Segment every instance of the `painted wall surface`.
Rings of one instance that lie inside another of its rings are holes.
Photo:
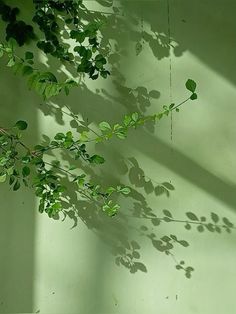
[[[179,103],[189,95],[184,86],[189,77],[198,83],[198,100],[185,104],[180,112],[161,120],[157,126],[149,125],[131,132],[125,141],[114,139],[110,143],[96,144],[95,150],[106,158],[106,163],[95,172],[91,171],[91,176],[105,184],[125,183],[133,189],[130,197],[120,199],[121,207],[119,215],[113,218],[98,215],[81,201],[74,203],[75,209],[72,218],[54,220],[37,213],[37,201],[30,190],[26,190],[13,194],[7,186],[1,186],[0,237],[0,313],[39,313],[123,314],[127,313],[200,314],[234,314],[236,309],[234,292],[236,276],[235,230],[228,234],[222,227],[222,218],[227,217],[231,222],[236,223],[236,179],[235,156],[236,78],[235,74],[236,39],[235,0],[200,1],[195,0],[159,1],[131,1],[122,1],[124,15],[116,17],[111,15],[103,34],[118,48],[109,60],[113,67],[112,76],[106,80],[91,81],[72,91],[69,97],[61,95],[53,99],[48,107],[32,92],[28,92],[25,82],[4,68],[0,75],[0,96],[1,109],[0,124],[12,123],[20,119],[28,120],[30,129],[25,138],[30,143],[40,140],[44,134],[53,137],[57,131],[67,131],[71,120],[52,107],[60,106],[66,111],[66,105],[85,120],[91,121],[95,125],[102,121],[119,122],[124,114],[136,111],[148,114],[160,111],[163,104]],[[211,212],[220,217],[219,228],[213,233],[210,226],[202,230],[197,223],[186,229],[187,212],[193,212],[199,219],[206,216],[206,223],[212,223]],[[186,247],[175,242],[172,256],[164,253],[160,239],[172,235],[190,244]],[[185,271],[175,269],[181,260],[194,269],[190,278],[186,278]],[[105,0],[100,6],[94,1],[84,1],[94,10],[111,11]],[[176,221],[159,223],[154,217],[163,217],[163,210],[168,210]],[[169,189],[169,195],[157,186],[164,182],[170,183],[174,188]],[[120,256],[126,257],[126,263],[118,265]],[[68,165],[68,157],[61,155],[63,162]],[[172,45],[169,49],[169,37]]]

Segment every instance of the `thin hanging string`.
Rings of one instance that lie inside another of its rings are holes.
[[[171,0],[167,0],[167,11],[168,29],[168,37],[169,55],[169,91],[170,103],[172,103],[172,65],[171,46],[171,31],[170,12],[170,5],[169,1]],[[173,119],[172,110],[170,114],[171,119],[170,124],[170,130],[171,148],[171,153],[173,153]],[[170,183],[172,182],[170,178]]]
[[[172,65],[171,48],[171,30],[170,13],[170,5],[169,0],[167,0],[167,10],[168,28],[168,37],[169,55],[169,91],[170,103],[172,103]],[[170,114],[171,118],[170,132],[171,144],[171,149],[173,152],[173,117],[172,110]]]
[[[143,14],[141,14],[141,29],[142,43],[143,45],[145,43],[144,36],[144,27]]]

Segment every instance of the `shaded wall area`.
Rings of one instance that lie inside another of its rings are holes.
[[[1,202],[0,203],[0,313],[31,313],[33,310],[34,278],[35,248],[34,244],[35,238],[35,221],[36,201],[32,189],[23,187],[15,193],[12,190],[7,181],[5,184],[1,184],[0,195]],[[1,110],[0,119],[0,126],[7,128],[12,126],[19,120],[27,121],[28,125],[28,129],[23,136],[23,140],[30,146],[34,146],[38,139],[38,124],[35,103],[38,97],[28,91],[24,78],[14,75],[12,69],[6,67],[7,60],[1,57],[0,66],[0,106]],[[26,2],[21,17],[28,19],[31,14],[30,3]],[[1,40],[4,36],[3,30],[5,26],[1,21],[0,25],[1,33]],[[9,1],[11,6],[17,5],[17,1]]]
[[[0,313],[32,312],[33,300],[34,257],[35,209],[35,198],[30,188],[23,188],[16,192],[13,192],[11,187],[7,184],[1,184],[0,198],[1,196],[0,215]],[[29,132],[24,138],[29,145],[33,145],[37,139],[37,126],[36,111],[34,107],[35,97],[27,92],[25,84],[19,80],[19,77],[14,77],[10,70],[6,70],[6,66],[1,63],[1,69],[4,65],[4,75],[0,75],[0,83],[1,87],[0,94],[1,112],[0,123],[2,127],[8,127],[14,125],[16,121],[21,120],[29,121]]]
[[[122,3],[126,9],[126,14],[135,14],[138,19],[142,19],[149,24],[152,35],[163,33],[163,40],[168,34],[169,25],[170,27],[170,33],[172,40],[176,43],[173,51],[176,56],[181,56],[185,51],[189,51],[193,54],[209,67],[223,76],[231,82],[235,84],[235,76],[232,70],[235,64],[235,53],[236,49],[235,30],[235,22],[234,13],[236,5],[233,0],[227,0],[223,2],[220,0],[215,1],[209,0],[203,2],[195,0],[191,1],[180,0],[176,1],[169,0],[167,1],[129,1],[123,0]],[[156,55],[159,59],[168,54],[165,50],[165,42],[163,41],[162,49],[159,48]],[[155,47],[153,43],[150,39],[151,37],[146,34],[144,36],[151,47]],[[169,5],[169,24],[167,18],[168,12]],[[164,52],[161,56],[160,51]],[[163,10],[165,7],[165,14]],[[156,41],[155,45],[158,45]]]

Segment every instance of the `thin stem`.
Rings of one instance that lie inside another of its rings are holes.
[[[192,96],[189,97],[183,101],[181,103],[170,109],[170,111],[172,111],[179,107],[185,103],[189,100],[190,100],[190,97]]]
[[[160,116],[158,115],[163,115],[168,112],[171,112],[175,110],[179,107],[183,105],[185,103],[190,100],[190,97],[189,97],[177,105],[170,109],[165,110],[162,112],[158,114],[156,114],[149,116],[143,117],[144,122],[143,120],[142,126],[145,122],[146,122],[150,120],[154,120],[152,119],[157,118]],[[99,139],[106,139],[107,135],[98,135],[99,137]],[[84,142],[92,142],[97,141],[97,138],[95,138],[91,139]],[[110,134],[110,135],[114,134],[113,130]],[[128,130],[128,127],[125,128]]]

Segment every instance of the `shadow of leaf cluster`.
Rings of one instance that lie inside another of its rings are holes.
[[[129,179],[131,191],[125,206],[117,216],[112,218],[106,217],[97,204],[84,199],[79,198],[75,188],[62,171],[61,176],[62,184],[68,186],[67,197],[63,202],[63,219],[69,219],[73,221],[73,228],[79,225],[80,220],[105,243],[112,254],[113,254],[116,265],[126,267],[132,274],[138,271],[147,272],[147,267],[142,259],[142,243],[141,238],[146,238],[157,251],[171,257],[173,259],[176,269],[184,272],[186,278],[190,278],[194,268],[182,260],[178,261],[174,253],[175,246],[179,244],[182,248],[186,248],[190,245],[186,239],[179,239],[177,235],[171,234],[162,235],[156,227],[166,223],[175,223],[182,224],[188,231],[194,227],[200,232],[207,230],[213,232],[219,233],[224,230],[229,233],[234,229],[234,225],[224,216],[221,220],[216,213],[211,213],[210,220],[203,216],[199,217],[194,212],[185,212],[186,219],[178,219],[174,218],[170,210],[164,209],[161,216],[156,214],[156,211],[149,207],[144,192],[146,195],[150,194],[150,189],[145,189],[146,177],[144,172],[139,165],[136,159],[133,157],[128,159],[123,159],[123,164],[118,164],[125,172],[126,177]],[[108,175],[104,169],[93,169],[84,165],[79,161],[78,167],[90,175],[92,181],[101,184],[106,184],[110,183],[121,184],[113,175]],[[61,158],[71,164],[73,161],[66,154],[62,153]],[[173,185],[168,186],[168,182],[164,182],[163,184],[170,193],[175,189]],[[138,228],[136,223],[138,217],[141,220]],[[145,220],[151,223],[146,225],[142,224]],[[140,188],[144,188],[142,193],[138,192]],[[59,215],[53,219],[62,219]],[[153,231],[152,224],[155,228],[155,234]],[[152,188],[151,192],[155,192],[155,188]],[[132,229],[132,236],[129,235]],[[150,177],[149,180],[154,181]]]

